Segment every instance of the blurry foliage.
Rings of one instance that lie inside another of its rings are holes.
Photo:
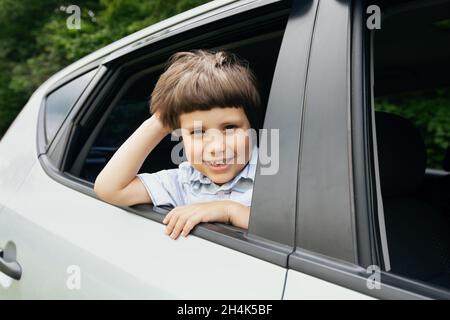
[[[375,110],[387,112],[396,114],[410,120],[420,130],[425,142],[427,153],[427,168],[441,169],[445,151],[450,145],[450,88],[441,89],[423,92],[406,93],[387,97],[378,98],[375,102]]]
[[[0,0],[0,138],[4,133],[37,87],[53,74],[64,67],[86,55],[100,48],[125,36],[179,13],[208,2],[208,0],[149,0],[145,1],[133,0],[79,0],[73,3],[66,2],[59,0],[46,0],[42,1],[30,0]],[[73,4],[79,6],[81,10],[81,29],[69,29],[66,25],[66,19],[71,15],[60,9]],[[90,9],[95,15],[95,20],[91,19],[88,13]]]

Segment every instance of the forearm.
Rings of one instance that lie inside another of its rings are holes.
[[[232,201],[230,200],[228,211],[229,222],[233,225],[244,229],[248,229],[250,213],[250,207],[247,207],[238,202]]]
[[[168,132],[161,124],[159,120],[154,115],[152,117],[143,122],[139,128],[123,143],[97,177],[94,185],[97,190],[102,189],[108,192],[118,191],[124,188],[133,180],[147,157],[155,147]]]

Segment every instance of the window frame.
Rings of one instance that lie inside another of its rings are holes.
[[[305,95],[302,118],[302,135],[299,160],[300,166],[298,177],[298,197],[296,225],[296,251],[289,258],[295,266],[296,254],[306,251],[352,263],[357,259],[355,240],[352,175],[352,164],[350,155],[351,143],[349,126],[350,118],[350,61],[349,57],[351,20],[350,13],[350,1],[320,1],[315,19],[314,33],[311,39],[311,50],[305,87]],[[330,45],[334,49],[330,55]]]
[[[269,15],[283,14],[288,16],[286,29],[288,28],[294,15],[291,11],[289,1],[277,2],[266,0],[233,9],[217,15],[212,14],[199,22],[177,29],[172,32],[163,32],[161,37],[154,37],[149,41],[138,41],[136,45],[132,45],[124,50],[112,53],[109,57],[102,61],[95,86],[86,99],[81,99],[73,109],[67,126],[59,133],[61,137],[58,144],[61,150],[56,157],[59,161],[52,161],[52,151],[58,150],[57,146],[48,153],[41,154],[39,159],[44,169],[49,176],[64,185],[98,199],[93,190],[93,184],[78,178],[67,172],[66,161],[68,151],[65,147],[68,141],[71,141],[78,126],[87,124],[83,121],[95,110],[91,107],[102,99],[110,84],[117,79],[118,71],[124,68],[123,63],[126,59],[143,57],[141,50],[145,51],[153,44],[164,46],[166,40],[172,39],[178,34],[198,29],[202,26],[210,27],[213,22],[221,23],[227,18],[242,13],[255,15],[257,19],[261,20],[261,12],[265,12]],[[287,258],[292,249],[292,245],[259,236],[267,229],[267,225],[251,222],[249,232],[234,226],[216,223],[208,223],[197,226],[192,233],[199,237],[277,265],[283,267],[287,267]],[[130,207],[119,207],[127,211],[157,222],[162,223],[164,210],[149,205],[143,204]],[[295,38],[299,35],[292,32],[283,38],[280,50],[289,51],[292,45],[296,46]],[[289,79],[284,79],[279,70],[287,70],[287,63],[280,63],[280,59],[278,59],[274,77],[285,83],[289,83]],[[253,206],[257,198],[264,199],[269,192],[263,188],[259,188],[253,192],[252,211],[256,211]],[[290,221],[294,219],[295,211],[290,212],[284,211],[285,221]],[[282,191],[295,193],[295,190],[280,190],[277,202],[281,208]],[[261,215],[274,216],[272,211],[260,207]],[[299,136],[296,126],[289,129],[291,136]],[[272,88],[270,94],[267,110],[271,110],[272,92]],[[288,231],[293,241],[294,236],[293,229]],[[278,90],[277,95],[283,95],[287,92]],[[290,180],[296,180],[295,175],[291,175]],[[285,118],[291,117],[286,112]],[[252,214],[250,219],[254,218],[256,214]],[[302,61],[294,61],[300,65]],[[283,69],[278,65],[284,64]],[[303,35],[309,38],[309,34]],[[115,66],[120,66],[116,70]]]

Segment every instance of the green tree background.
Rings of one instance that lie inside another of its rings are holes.
[[[0,0],[0,138],[4,133],[25,104],[31,95],[46,79],[59,70],[86,55],[100,48],[125,36],[179,13],[210,1],[207,0],[149,0],[145,1],[133,0],[79,0],[72,3],[59,0]],[[73,4],[81,8],[81,29],[69,29],[66,25],[67,18],[71,15],[61,9]],[[94,14],[94,20],[88,13],[90,9]]]

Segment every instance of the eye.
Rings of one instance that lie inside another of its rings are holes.
[[[190,134],[196,136],[202,136],[204,134],[204,130],[198,129],[196,129],[192,131],[191,130]]]
[[[225,131],[225,132],[230,133],[234,133],[235,129],[239,127],[238,126],[233,124],[229,124],[231,125],[227,125],[224,127]]]

